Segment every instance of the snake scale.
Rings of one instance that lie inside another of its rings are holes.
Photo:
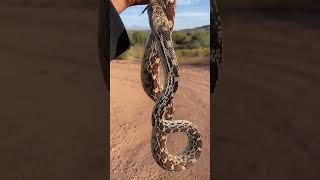
[[[200,156],[202,149],[202,140],[198,129],[192,122],[185,120],[173,120],[173,115],[175,110],[173,106],[173,99],[178,87],[179,75],[179,68],[176,57],[171,36],[173,29],[176,6],[176,0],[151,0],[146,8],[148,15],[151,32],[145,46],[145,50],[141,66],[141,79],[143,88],[145,92],[155,103],[152,114],[152,133],[151,144],[153,157],[159,166],[168,171],[172,171],[177,172],[185,170],[193,166]],[[166,146],[168,134],[180,132],[187,134],[188,140],[188,144],[182,152],[178,155],[171,155]],[[160,66],[162,66],[165,78],[164,81],[164,87],[160,82]]]

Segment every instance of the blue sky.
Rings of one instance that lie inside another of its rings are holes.
[[[175,30],[191,28],[197,27],[205,25],[209,25],[210,21],[210,0],[177,0],[177,6],[175,22]],[[121,17],[125,26],[130,29],[134,26],[139,26],[149,28],[147,13],[140,15],[140,14],[146,6],[134,6],[130,7],[120,14]]]

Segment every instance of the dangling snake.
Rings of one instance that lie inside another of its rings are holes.
[[[173,99],[178,87],[179,76],[178,72],[179,68],[176,57],[171,36],[173,29],[176,5],[176,0],[151,0],[146,8],[148,13],[149,20],[149,24],[151,28],[151,32],[146,44],[145,49],[144,56],[142,60],[141,71],[141,77],[143,88],[146,93],[155,103],[155,104],[152,114],[152,124],[153,128],[152,133],[152,139],[151,143],[152,147],[152,153],[155,160],[159,166],[168,171],[172,171],[177,172],[185,170],[193,166],[200,156],[202,149],[202,141],[201,136],[196,126],[188,120],[173,120],[174,109],[173,106]],[[188,140],[188,144],[184,150],[178,155],[171,155],[166,146],[168,134],[180,132],[187,134]],[[165,79],[164,87],[161,85],[159,75],[160,69],[160,65],[163,67]]]
[[[151,33],[146,44],[144,57],[142,61],[141,74],[143,87],[147,95],[156,102],[152,114],[152,124],[153,128],[152,133],[152,153],[155,160],[159,166],[169,171],[174,171],[176,172],[184,170],[192,166],[199,157],[202,150],[202,142],[201,137],[197,128],[193,123],[185,120],[176,120],[172,121],[174,111],[173,104],[173,99],[174,95],[177,90],[179,77],[178,72],[179,68],[174,50],[171,36],[173,28],[175,13],[175,8],[176,4],[175,0],[151,0],[147,6],[150,28],[151,26]],[[167,140],[167,134],[177,132],[183,132],[187,134],[189,142],[188,145],[180,155],[175,156],[169,153],[166,146]],[[163,88],[160,83],[159,74],[160,62],[163,68],[165,77],[165,84]]]

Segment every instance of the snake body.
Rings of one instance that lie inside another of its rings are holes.
[[[155,104],[152,114],[152,124],[153,128],[152,133],[152,139],[151,144],[153,157],[159,166],[168,171],[172,171],[177,172],[185,170],[193,166],[200,156],[202,149],[202,141],[201,136],[196,126],[188,120],[172,120],[174,112],[173,103],[173,99],[178,87],[179,76],[178,72],[179,68],[176,58],[171,36],[173,30],[176,2],[175,0],[151,0],[147,8],[149,20],[149,24],[151,28],[151,32],[146,44],[144,56],[142,61],[141,72],[142,85],[146,93],[155,103]],[[167,138],[167,134],[181,132],[186,134],[188,138],[188,144],[184,150],[178,155],[171,155],[166,146]],[[164,86],[161,85],[159,77],[160,65],[163,67],[165,79],[164,82]]]
[[[152,114],[152,136],[151,144],[153,157],[159,166],[168,171],[172,171],[177,172],[185,170],[193,166],[200,156],[202,149],[202,141],[201,136],[196,126],[188,120],[173,120],[173,115],[175,110],[173,106],[173,99],[178,87],[179,75],[179,68],[176,57],[171,36],[173,29],[176,6],[176,0],[150,0],[147,9],[151,32],[146,44],[141,66],[141,77],[143,89],[146,93],[155,103]],[[212,34],[211,39],[211,63],[210,61],[211,69],[211,93],[214,90],[218,76],[218,68],[222,58],[222,44],[221,25],[215,0],[212,5],[211,14],[211,24],[210,29]],[[184,150],[178,155],[171,155],[166,146],[168,134],[180,132],[187,134],[188,140],[188,144]],[[165,75],[164,86],[161,85],[159,75],[161,65]]]

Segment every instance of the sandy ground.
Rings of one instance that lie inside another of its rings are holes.
[[[179,173],[174,173],[166,172],[157,165],[153,159],[150,146],[152,125],[151,124],[151,115],[154,103],[144,92],[141,84],[140,75],[140,63],[135,61],[115,61],[111,63],[110,81],[110,116],[111,130],[110,134],[111,148],[111,179],[178,179],[209,179],[210,175],[210,101],[209,66],[196,67],[188,66],[180,66],[180,78],[179,87],[175,97],[175,105],[176,111],[174,119],[186,119],[196,124],[202,135],[204,147],[200,158],[194,167],[187,171]],[[183,149],[187,142],[186,137],[181,133],[169,137],[168,149],[177,154]]]

